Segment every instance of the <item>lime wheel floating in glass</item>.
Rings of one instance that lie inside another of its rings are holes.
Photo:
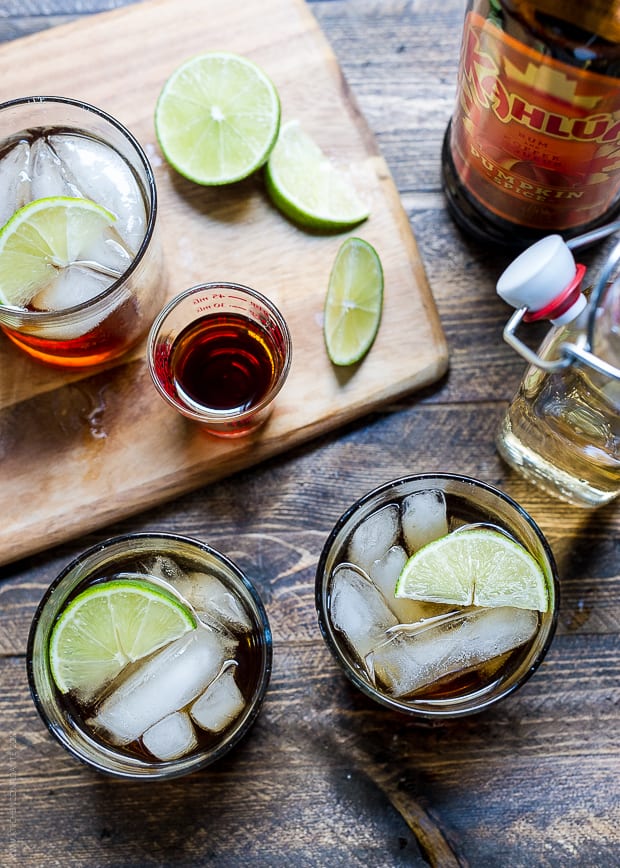
[[[541,567],[525,548],[504,534],[490,529],[472,529],[446,535],[425,545],[410,557],[399,576],[395,591],[396,597],[463,606],[497,607],[509,606],[546,612],[549,605],[548,589]]]
[[[115,215],[101,205],[87,199],[67,197],[49,197],[33,201],[19,209],[0,230],[0,304],[25,307],[41,294],[55,295],[55,288],[62,280],[65,272],[77,262],[90,260],[92,251],[116,221]],[[85,300],[79,297],[67,297],[63,295],[63,309]]]
[[[147,656],[197,626],[196,616],[180,599],[164,588],[138,578],[114,580],[95,585],[80,593],[63,611],[56,622],[50,638],[49,653],[50,666],[55,683],[62,693],[76,691],[83,699],[95,695],[118,675],[127,665]]]

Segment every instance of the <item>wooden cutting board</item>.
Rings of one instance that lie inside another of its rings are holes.
[[[139,138],[153,164],[159,193],[159,223],[167,265],[169,297],[198,282],[223,279],[249,284],[274,299],[290,325],[294,350],[291,373],[268,425],[250,438],[232,441],[214,439],[167,407],[151,385],[142,347],[104,371],[64,374],[35,363],[0,334],[0,563],[5,563],[133,513],[248,466],[345,423],[439,378],[447,368],[446,345],[414,238],[389,171],[353,99],[327,41],[303,0],[150,0],[27,37],[0,47],[0,99],[44,93],[84,99],[115,115]],[[231,188],[204,189],[179,178],[162,159],[153,130],[153,106],[166,77],[187,57],[217,48],[252,57],[271,76],[281,96],[283,121],[297,118],[335,163],[350,170],[372,216],[353,232],[375,245],[384,265],[386,286],[382,326],[371,352],[356,369],[335,369],[328,361],[323,345],[321,314],[331,263],[345,235],[320,235],[299,230],[274,210],[267,199],[260,174]]]

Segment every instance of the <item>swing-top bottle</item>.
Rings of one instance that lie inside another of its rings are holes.
[[[585,268],[575,264],[571,251],[559,234],[547,237],[526,250],[503,273],[497,284],[497,293],[517,309],[503,335],[530,363],[519,389],[506,414],[497,436],[498,449],[503,458],[528,478],[549,492],[571,503],[586,507],[600,506],[620,495],[620,243],[612,252],[595,286],[582,292]],[[553,327],[535,354],[515,336],[516,325],[529,319],[549,319]]]

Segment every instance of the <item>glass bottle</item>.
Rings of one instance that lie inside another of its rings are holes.
[[[445,134],[442,157],[443,184],[450,212],[461,228],[481,241],[522,248],[551,232],[560,232],[568,239],[610,220],[620,210],[620,119],[620,0],[469,0],[465,15],[455,111]]]
[[[531,363],[498,431],[497,448],[504,459],[529,479],[554,495],[577,506],[596,507],[609,502],[620,494],[620,278],[618,274],[620,244],[613,250],[588,301],[580,289],[586,268],[574,264],[571,251],[559,235],[546,238],[529,248],[508,267],[497,283],[498,294],[518,309],[506,327],[504,337]],[[535,355],[515,335],[516,325],[527,319],[550,319],[554,326]]]

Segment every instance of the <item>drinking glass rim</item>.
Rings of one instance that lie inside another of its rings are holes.
[[[291,367],[292,355],[292,340],[289,327],[284,317],[275,303],[259,291],[247,285],[232,281],[216,280],[193,285],[177,294],[166,303],[151,325],[147,341],[147,358],[150,375],[157,390],[164,399],[179,412],[197,422],[225,422],[231,419],[242,421],[259,412],[274,400],[284,385]],[[186,298],[200,291],[217,289],[218,287],[242,290],[267,307],[277,322],[284,339],[284,363],[277,381],[262,399],[243,412],[235,410],[210,410],[200,413],[177,399],[163,388],[156,370],[155,361],[158,335],[163,323],[169,314]]]
[[[170,540],[188,544],[223,562],[226,567],[239,578],[249,592],[264,618],[264,624],[266,631],[270,633],[269,623],[264,609],[264,605],[253,584],[239,567],[225,554],[199,539],[185,535],[172,532],[160,531],[140,531],[109,537],[102,541],[94,544],[76,555],[57,575],[47,588],[36,609],[32,621],[38,620],[41,611],[45,606],[49,598],[58,586],[66,577],[70,573],[83,562],[95,555],[115,546],[120,546],[134,540],[149,539]]]
[[[64,319],[69,315],[79,313],[113,294],[133,273],[145,255],[154,233],[157,211],[157,190],[153,171],[145,151],[133,133],[113,116],[104,110],[85,101],[67,97],[48,95],[39,95],[15,98],[0,103],[0,112],[21,105],[50,103],[64,105],[85,110],[107,122],[117,130],[130,144],[135,150],[145,172],[147,181],[147,192],[150,196],[146,231],[140,246],[131,263],[121,276],[100,293],[92,298],[70,307],[54,311],[31,311],[23,308],[0,304],[0,319],[3,307],[11,314],[18,315],[25,321],[44,323],[48,320],[55,320],[60,316]]]
[[[525,683],[536,671],[547,654],[556,630],[559,613],[560,585],[556,561],[547,539],[534,519],[520,504],[502,490],[477,478],[462,474],[447,472],[427,472],[398,477],[371,489],[356,500],[342,513],[333,526],[324,544],[317,564],[315,580],[315,604],[320,631],[327,646],[336,659],[347,678],[367,697],[393,711],[398,711],[421,721],[433,721],[454,719],[478,713],[504,699]],[[514,510],[533,532],[539,543],[549,566],[550,579],[553,585],[554,603],[545,640],[526,670],[498,695],[490,695],[474,708],[454,709],[455,701],[446,700],[443,707],[419,709],[387,695],[362,678],[341,651],[341,644],[336,637],[328,615],[327,588],[330,577],[326,572],[326,564],[336,539],[350,519],[371,500],[407,484],[433,480],[442,482],[453,481],[470,485],[497,497]]]

